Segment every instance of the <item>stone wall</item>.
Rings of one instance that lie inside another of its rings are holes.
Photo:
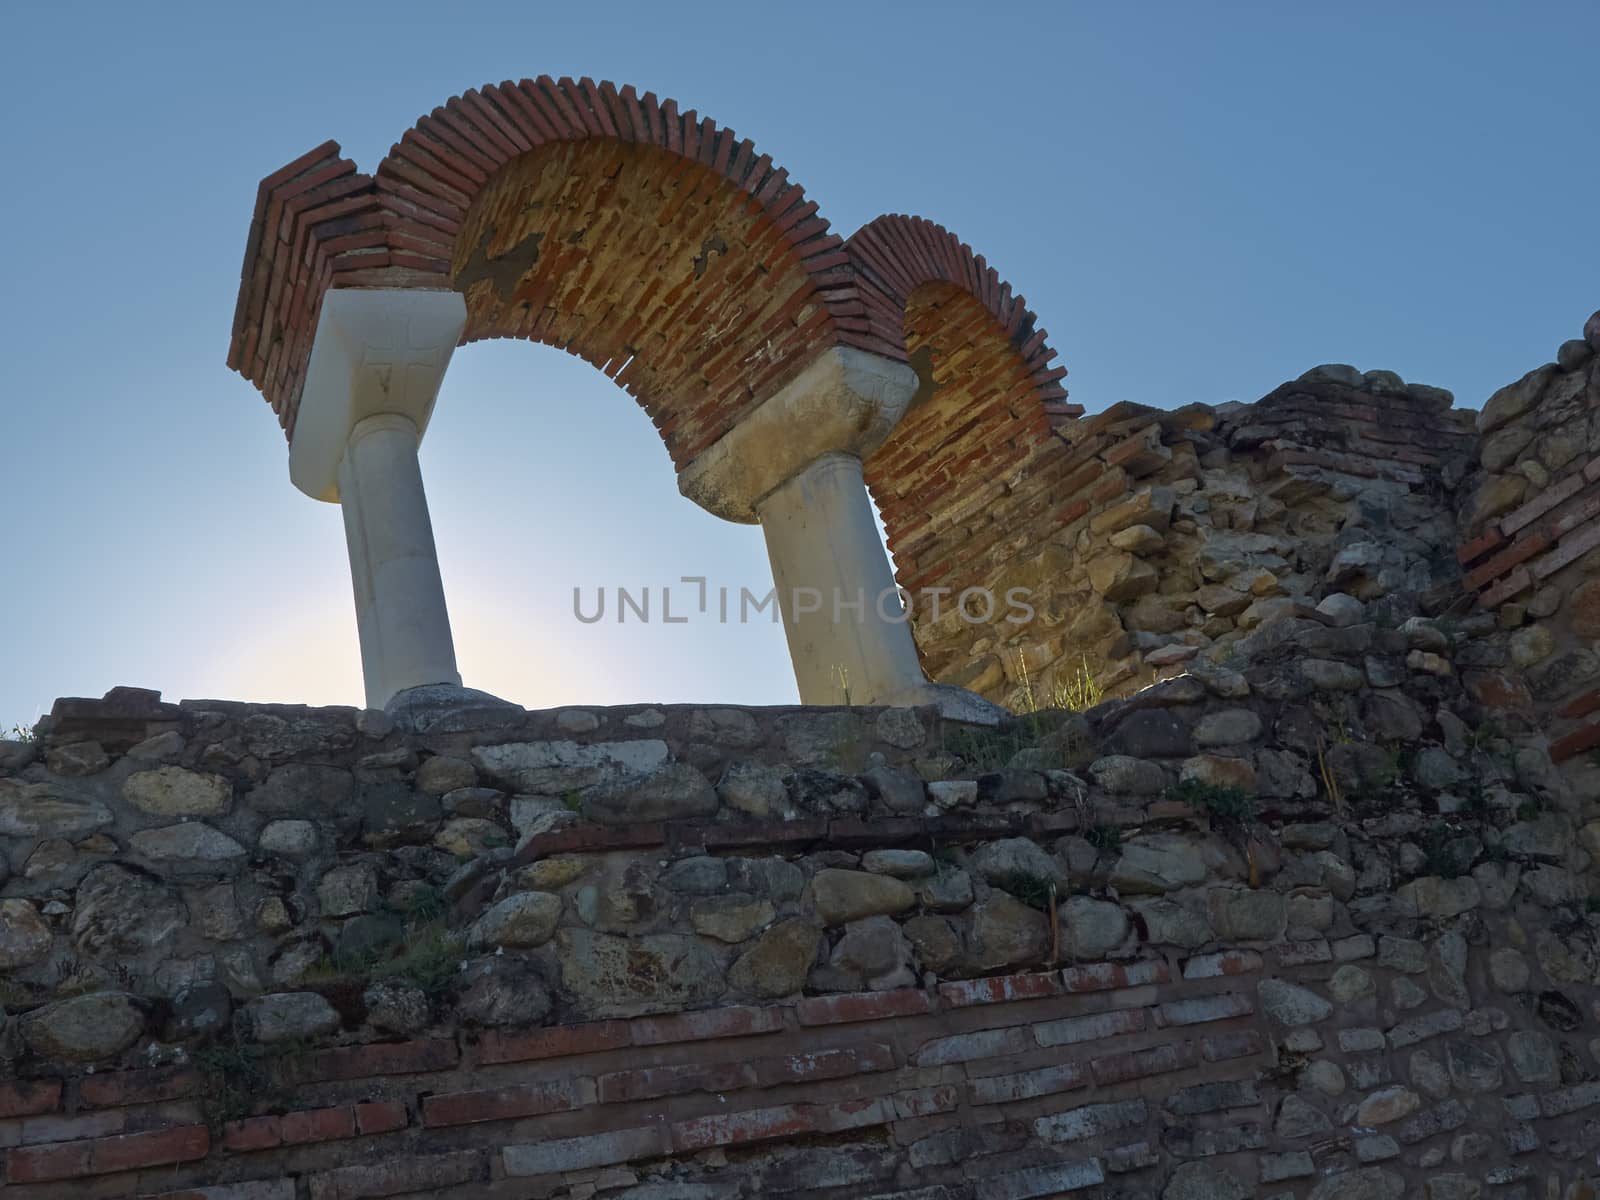
[[[1487,645],[1472,682],[1480,697],[1535,719],[1554,735],[1553,756],[1562,762],[1600,746],[1600,726],[1583,721],[1600,707],[1600,658],[1595,655],[1595,638],[1600,635],[1600,584],[1593,579],[1600,562],[1600,369],[1594,354],[1600,343],[1600,312],[1585,324],[1584,338],[1563,343],[1554,363],[1545,364],[1492,395],[1477,420],[1481,438],[1478,468],[1460,506],[1466,586],[1477,591],[1481,606],[1497,613],[1503,633]]]
[[[1394,605],[1415,607],[1415,597],[1460,595],[1456,522],[1447,499],[1466,473],[1473,454],[1472,413],[1453,411],[1448,391],[1404,382],[1391,372],[1330,365],[1317,368],[1252,405],[1194,406],[1166,412],[1124,402],[1090,417],[1016,435],[1034,448],[1024,459],[1006,462],[999,478],[977,471],[981,485],[925,489],[914,497],[930,509],[931,548],[894,546],[902,586],[913,594],[913,625],[928,674],[1019,709],[1048,704],[1089,679],[1110,695],[1128,694],[1197,656],[1226,661],[1234,644],[1271,615],[1342,589],[1367,599],[1395,594]],[[969,586],[1003,597],[1015,587],[1031,593],[1035,615],[1024,622],[1002,601],[987,622],[976,599],[962,612],[954,598]],[[921,594],[932,586],[950,589],[938,618]],[[889,470],[902,478],[907,469],[896,459]]]
[[[1130,1197],[1584,1196],[1599,1088],[1594,864],[1599,794],[1552,766],[1539,733],[1489,724],[1450,666],[1498,631],[1492,616],[1445,622],[1339,593],[1314,608],[1281,606],[1236,643],[1239,670],[1209,664],[1086,713],[1037,713],[998,731],[952,726],[928,710],[631,708],[502,714],[498,724],[399,731],[380,713],[183,702],[134,691],[58,704],[34,744],[5,743],[0,761],[0,844],[10,869],[0,906],[5,1023],[0,1110],[6,1193],[24,1200],[92,1195],[321,1200],[383,1196],[1011,1200],[1072,1194]]]

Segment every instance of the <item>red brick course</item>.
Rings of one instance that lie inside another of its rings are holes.
[[[1497,526],[1492,526],[1483,533],[1457,549],[1457,559],[1464,567],[1471,564],[1485,555],[1495,551],[1507,541],[1506,537]]]
[[[699,1011],[666,1016],[637,1018],[631,1022],[631,1041],[636,1046],[737,1037],[774,1032],[783,1029],[783,1011],[775,1006],[763,1007],[738,1007]]]
[[[1569,701],[1558,710],[1558,716],[1566,718],[1580,718],[1600,710],[1600,688],[1582,694]]]
[[[59,1081],[20,1081],[12,1083],[0,1083],[0,1118],[9,1118],[53,1111],[60,1102],[63,1087]]]
[[[401,1043],[379,1043],[318,1051],[292,1060],[291,1068],[294,1079],[301,1082],[320,1080],[359,1079],[371,1076],[437,1072],[453,1069],[459,1061],[459,1049],[453,1040],[431,1039]]]
[[[397,1101],[375,1101],[355,1104],[354,1111],[358,1132],[363,1135],[375,1135],[407,1127],[409,1117],[405,1104]]]
[[[516,1034],[494,1032],[484,1035],[478,1046],[477,1061],[483,1064],[507,1063],[576,1055],[615,1049],[631,1044],[631,1029],[626,1021],[603,1021],[593,1023],[559,1027]]]
[[[956,1007],[1037,998],[1062,994],[1065,989],[1059,976],[1052,973],[1046,974],[1001,976],[945,983],[939,986],[939,994],[944,1003]]]
[[[428,1096],[423,1099],[421,1110],[423,1124],[429,1127],[450,1126],[568,1111],[578,1106],[580,1099],[579,1091],[568,1084],[540,1084]]]
[[[198,1072],[187,1070],[158,1069],[126,1071],[86,1076],[78,1084],[78,1098],[82,1104],[92,1107],[115,1107],[138,1103],[154,1103],[184,1098],[200,1092],[204,1081]]]
[[[396,1102],[369,1102],[356,1105],[294,1111],[283,1114],[249,1118],[228,1123],[223,1129],[223,1145],[229,1151],[242,1152],[343,1139],[386,1132],[405,1127],[408,1122],[405,1104]]]
[[[9,1150],[6,1157],[7,1180],[13,1184],[80,1178],[185,1162],[205,1158],[210,1149],[210,1134],[202,1124],[160,1130]]]
[[[1550,758],[1558,764],[1600,746],[1600,723],[1590,723],[1570,732],[1552,742],[1550,748]]]
[[[1508,515],[1499,518],[1457,551],[1459,560],[1470,567],[1465,576],[1466,587],[1479,592],[1479,602],[1484,608],[1495,609],[1600,545],[1600,490],[1593,486],[1600,477],[1600,458],[1571,464],[1565,473]]]
[[[873,993],[854,993],[804,998],[796,1004],[796,1013],[801,1026],[870,1021],[896,1017],[920,1015],[931,1011],[931,1003],[926,993],[912,989]]]

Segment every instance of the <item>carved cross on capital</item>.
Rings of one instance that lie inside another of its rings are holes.
[[[378,386],[396,407],[407,407],[414,390],[426,389],[429,396],[437,389],[439,379],[454,347],[454,341],[440,342],[436,322],[419,322],[410,314],[388,313],[372,339],[361,347],[358,369],[363,375],[373,375]]]

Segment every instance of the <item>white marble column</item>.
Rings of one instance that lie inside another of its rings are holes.
[[[859,457],[830,451],[755,504],[767,547],[801,700],[807,704],[876,703],[926,682],[875,523]]]
[[[970,692],[928,681],[922,672],[908,622],[903,617],[885,549],[878,535],[861,462],[884,442],[920,387],[913,368],[854,348],[834,348],[824,352],[679,473],[679,490],[708,511],[732,521],[762,525],[801,700],[807,704],[935,704],[950,718],[994,725],[1002,711]]]
[[[339,485],[355,594],[358,631],[369,707],[383,707],[396,695],[410,688],[438,684],[461,686],[449,619],[418,457],[419,432],[409,417],[396,412],[366,417],[353,429],[339,472]]]
[[[329,292],[324,300],[290,448],[290,478],[308,496],[342,505],[351,569],[367,706],[382,709],[413,688],[462,687],[417,452],[446,368],[466,321],[464,301],[455,292],[400,289],[346,289]]]

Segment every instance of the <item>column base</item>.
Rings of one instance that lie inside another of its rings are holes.
[[[944,718],[975,725],[998,726],[1012,716],[1008,711],[963,688],[943,683],[925,682],[896,692],[875,702],[884,705],[899,707],[935,705]]]
[[[410,688],[397,693],[384,708],[400,730],[420,734],[433,732],[448,733],[503,728],[520,724],[527,712],[523,707],[481,691],[452,684],[430,684]]]

